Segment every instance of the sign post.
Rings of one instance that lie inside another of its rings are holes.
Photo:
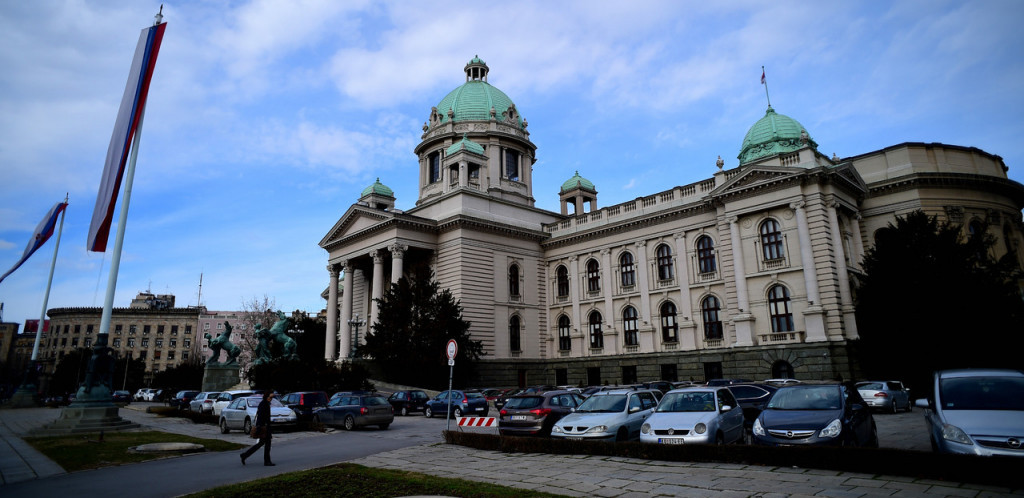
[[[446,349],[446,353],[448,360],[448,364],[450,368],[449,378],[448,403],[446,418],[446,431],[450,431],[450,421],[452,412],[451,408],[452,402],[452,391],[451,393],[454,364],[454,360],[458,350],[457,344],[454,339],[450,339],[447,344]]]

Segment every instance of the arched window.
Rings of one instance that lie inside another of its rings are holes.
[[[671,280],[674,274],[671,250],[668,245],[662,244],[656,250],[656,256],[658,271],[658,276],[659,280]]]
[[[621,285],[624,287],[631,287],[635,285],[635,272],[634,259],[632,253],[626,252],[620,256],[620,265]]]
[[[515,264],[510,266],[508,274],[508,285],[509,295],[513,297],[520,297],[520,273],[519,266]]]
[[[702,318],[704,327],[705,339],[723,339],[723,334],[722,324],[719,315],[720,309],[720,304],[718,299],[714,296],[707,296],[702,300],[701,305]]]
[[[568,271],[566,267],[561,265],[556,269],[557,291],[557,297],[567,297],[569,294],[569,282]]]
[[[710,236],[704,235],[699,238],[697,242],[698,261],[699,273],[713,273],[717,270],[714,249],[714,243]]]
[[[571,338],[570,334],[571,326],[570,320],[567,316],[563,315],[559,318],[558,325],[559,351],[567,351],[571,350]]]
[[[435,152],[428,156],[429,179],[430,183],[438,182],[441,178],[440,159],[440,152]]]
[[[783,285],[775,285],[769,290],[768,299],[772,330],[774,332],[789,332],[794,330],[793,321],[793,317],[790,308],[790,296],[788,291]]]
[[[630,346],[634,346],[638,345],[638,315],[636,309],[631,306],[626,306],[622,314],[624,335],[625,345]]]
[[[678,325],[676,319],[676,308],[672,302],[666,302],[660,307],[661,315],[661,319],[663,342],[678,342]]]
[[[600,313],[596,311],[590,313],[588,320],[589,322],[589,326],[590,348],[603,348],[603,333],[601,328],[602,322],[602,317]]]
[[[771,370],[772,374],[772,378],[781,379],[791,379],[795,378],[794,370],[790,363],[784,360],[778,360],[773,363]]]
[[[519,316],[515,315],[510,318],[509,325],[509,345],[510,351],[516,352],[521,351],[520,332],[520,320]]]
[[[783,241],[781,231],[778,222],[773,219],[767,219],[761,225],[759,230],[761,241],[764,260],[768,261],[780,259],[784,257],[783,248]]]
[[[600,266],[596,259],[591,259],[586,263],[587,273],[587,282],[588,292],[596,292],[600,291]]]
[[[984,233],[985,229],[984,224],[976,219],[971,221],[968,225],[968,232],[969,238],[973,238]]]

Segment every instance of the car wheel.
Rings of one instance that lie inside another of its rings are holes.
[[[896,414],[897,412],[897,404],[895,400],[893,400],[891,405],[891,409],[890,413],[892,414]]]
[[[433,417],[433,413],[430,407],[426,407],[424,410],[424,416],[428,418],[432,418]]]
[[[344,422],[344,428],[349,431],[353,430],[355,426],[355,421],[353,415],[349,415],[345,417]]]
[[[626,441],[628,438],[628,433],[625,427],[621,427],[618,431],[616,435],[616,439],[614,439],[618,442]]]
[[[243,424],[243,432],[246,434],[250,434],[252,429],[252,424],[250,419],[246,418]]]
[[[866,446],[872,448],[879,448],[879,441],[877,433],[877,428],[873,422],[872,424],[871,439],[867,442]]]
[[[400,415],[403,416],[408,416],[408,407],[404,406],[400,409]]]
[[[723,436],[720,432],[716,434],[716,435],[714,444],[720,446],[724,444],[724,438]]]
[[[379,427],[382,430],[386,430],[388,429],[390,425],[389,423],[384,423],[386,424],[380,424]]]
[[[907,405],[906,408],[906,412],[910,413],[913,409],[913,402],[912,402],[908,399]]]
[[[223,434],[227,434],[229,431],[229,429],[225,419],[222,418],[219,423],[220,431]]]
[[[313,415],[312,420],[314,424],[321,424],[321,421],[319,415]]]
[[[454,417],[457,418],[462,417],[462,410],[459,408],[455,408],[453,414],[454,412]]]
[[[753,442],[752,433],[749,431],[745,430],[744,429],[742,438],[740,440],[741,443],[745,445],[751,445]]]

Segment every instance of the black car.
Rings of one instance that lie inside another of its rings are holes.
[[[560,419],[570,413],[583,402],[584,398],[578,394],[563,390],[556,390],[539,393],[518,395],[510,398],[501,410],[498,422],[500,435],[543,436],[549,436],[553,425]]]
[[[754,421],[764,408],[770,398],[779,388],[768,384],[752,383],[749,384],[735,384],[727,386],[743,411],[745,420],[745,427],[748,431],[752,428]]]
[[[326,392],[320,391],[308,391],[306,392],[295,392],[289,393],[279,398],[282,404],[290,408],[295,412],[297,421],[311,421],[313,413],[316,408],[327,406],[328,402],[328,398]]]
[[[117,403],[122,403],[126,404],[130,403],[131,399],[131,392],[124,390],[117,390],[112,393],[112,402]]]
[[[402,416],[406,416],[411,412],[425,412],[426,404],[430,398],[423,390],[403,390],[393,393],[388,399],[388,401],[394,409],[396,413]]]
[[[201,391],[185,390],[180,391],[172,398],[168,402],[170,406],[180,410],[190,410],[190,406],[192,399]]]
[[[789,446],[822,445],[878,447],[877,429],[870,410],[853,385],[833,383],[829,384],[796,384],[779,388],[772,396],[754,423],[752,429],[754,444],[777,446]]]

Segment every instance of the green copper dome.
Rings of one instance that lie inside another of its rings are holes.
[[[817,144],[810,137],[803,126],[794,119],[784,115],[776,113],[772,107],[768,107],[766,114],[751,127],[745,136],[738,159],[741,165],[764,158],[796,151],[808,145],[813,149],[817,149]]]
[[[484,155],[484,148],[480,145],[468,139],[464,134],[462,140],[451,145],[446,151],[446,155],[451,155],[463,150],[480,155]]]
[[[511,117],[518,126],[522,126],[522,118],[516,110],[514,104],[506,94],[486,81],[486,77],[488,70],[486,63],[478,57],[474,57],[466,66],[467,82],[453,90],[440,101],[436,108],[440,123],[468,121],[484,121],[495,119],[499,121],[504,121],[503,113],[512,108],[513,112]],[[491,114],[493,108],[494,114],[493,118]],[[448,116],[450,110],[453,116]]]
[[[388,187],[384,185],[380,182],[379,178],[377,178],[376,182],[368,187],[362,191],[361,197],[371,194],[374,194],[391,197],[395,197],[394,196],[393,190]]]
[[[595,185],[590,181],[580,176],[576,170],[574,176],[562,184],[560,194],[576,188],[592,191],[596,191]]]

